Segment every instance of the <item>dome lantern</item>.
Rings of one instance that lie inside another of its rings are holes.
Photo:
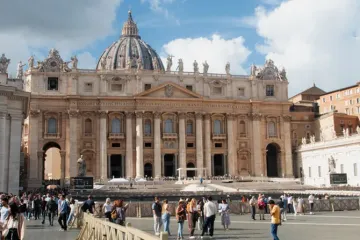
[[[132,14],[132,13],[129,9],[128,14],[128,19],[124,24],[122,30],[122,36],[128,36],[139,37],[138,32],[137,24],[133,21]]]

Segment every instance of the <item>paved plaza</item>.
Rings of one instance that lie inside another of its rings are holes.
[[[64,232],[59,231],[60,227],[57,221],[57,219],[55,219],[54,224],[54,226],[49,226],[48,222],[44,225],[41,224],[41,220],[36,220],[26,221],[25,224],[26,224],[25,237],[24,239],[29,240],[75,240],[78,235],[80,231],[81,230],[75,229],[69,229],[68,231]]]

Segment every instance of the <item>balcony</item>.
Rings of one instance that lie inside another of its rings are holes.
[[[124,133],[109,133],[109,139],[124,139]]]
[[[163,133],[163,139],[177,139],[178,136],[177,133]]]
[[[84,137],[92,137],[92,133],[84,133]]]
[[[226,134],[222,133],[221,134],[217,134],[213,133],[212,135],[212,139],[215,140],[225,140],[226,138]]]
[[[45,139],[59,139],[60,137],[60,133],[45,133],[44,138]]]

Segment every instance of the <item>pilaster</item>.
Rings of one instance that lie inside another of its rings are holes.
[[[78,169],[77,164],[77,159],[79,158],[78,149],[78,126],[77,128],[78,123],[79,111],[77,110],[68,110],[69,122],[69,155],[70,177],[76,177],[78,173],[77,174]]]
[[[203,113],[196,113],[196,167],[202,170],[198,171],[198,176],[201,177],[202,177],[203,173],[202,168],[204,167],[203,164],[203,136],[202,129]]]
[[[101,111],[99,112],[100,122],[100,142],[99,140],[100,148],[100,164],[101,174],[100,176],[103,181],[106,181],[108,177],[108,173],[107,150],[107,115],[108,115],[107,111]]]
[[[211,129],[210,118],[210,114],[205,114],[204,119],[205,117],[204,123],[205,121],[205,166],[207,170],[206,174],[207,176],[211,176],[212,174],[211,153]]]
[[[136,115],[136,178],[142,178],[143,176],[144,171],[143,156],[143,121],[142,116],[143,118],[143,113],[141,112],[137,112],[135,113]]]
[[[248,115],[252,121],[252,131],[253,129],[252,138],[252,148],[253,156],[252,160],[254,163],[254,172],[255,176],[258,176],[265,175],[264,170],[264,160],[261,151],[262,147],[261,134],[261,123],[262,115],[258,113],[252,113]]]
[[[284,173],[285,171],[285,177],[292,177],[294,176],[293,167],[292,155],[291,140],[291,125],[290,127],[291,121],[291,116],[287,115],[284,115],[283,118],[283,126],[284,140],[285,152],[284,156],[285,166]]]
[[[41,119],[41,114],[40,110],[30,110],[29,115],[29,126],[31,126],[29,129],[28,143],[29,149],[29,155],[30,157],[28,167],[28,187],[31,188],[37,188],[41,187],[41,178],[39,178],[39,170],[42,165],[39,165],[38,157],[39,143],[39,133],[42,128]]]
[[[235,158],[234,141],[234,137],[233,122],[234,116],[231,114],[227,114],[227,140],[228,140],[227,144],[228,149],[227,166],[229,166],[229,174],[233,176],[237,175],[237,166]]]
[[[66,172],[65,163],[66,155],[66,151],[60,151],[61,163],[60,168],[61,166],[61,172],[60,181],[61,187],[64,187],[65,185],[65,170]]]
[[[10,130],[9,121],[9,117],[7,113],[0,113],[0,191],[3,192],[7,192],[8,186],[8,178],[9,158],[9,128]]]
[[[179,118],[179,158],[180,168],[186,168],[186,146],[185,127],[185,118],[186,114],[181,112],[181,113],[178,114]]]
[[[134,177],[133,168],[133,140],[132,121],[134,114],[133,112],[127,112],[126,115],[126,160],[125,158],[126,164],[126,177],[128,178],[132,178]]]
[[[161,177],[161,122],[160,118],[162,113],[156,112],[154,114],[154,160],[153,169],[155,174],[155,178],[158,179]]]

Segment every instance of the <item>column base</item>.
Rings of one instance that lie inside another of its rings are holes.
[[[144,177],[140,175],[138,176],[137,177],[136,175],[135,180],[144,179]]]
[[[158,176],[155,176],[154,180],[158,180],[157,181],[161,180],[161,176],[160,175],[156,175]]]

